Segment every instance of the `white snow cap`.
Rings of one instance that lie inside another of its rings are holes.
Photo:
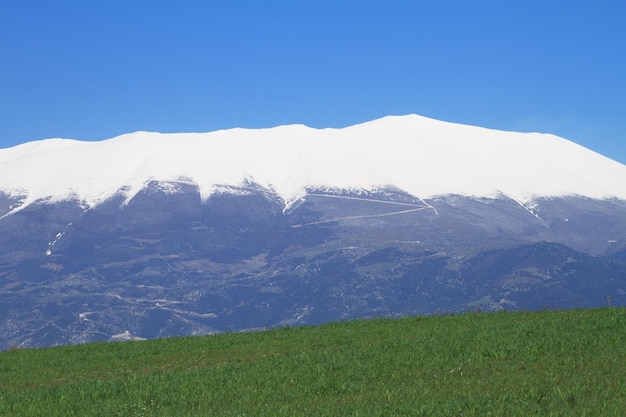
[[[123,189],[129,201],[149,180],[182,181],[197,184],[204,199],[224,185],[240,186],[246,179],[275,190],[287,203],[305,194],[307,187],[328,187],[346,189],[371,189],[387,186],[394,186],[420,198],[452,194],[481,197],[507,196],[522,202],[541,196],[579,195],[594,198],[626,198],[626,166],[565,139],[549,134],[507,132],[434,120],[416,115],[388,117],[340,129],[314,129],[299,124],[263,129],[233,129],[204,133],[184,133],[170,134],[135,132],[99,142],[53,139],[32,142],[0,150],[0,191],[15,196],[24,196],[25,205],[40,199],[61,200],[75,197],[88,206],[94,206]]]

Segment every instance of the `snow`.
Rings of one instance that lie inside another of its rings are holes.
[[[145,340],[147,339],[141,337],[132,335],[131,331],[125,330],[124,332],[117,334],[114,335],[110,337],[109,341],[122,341],[141,340]]]
[[[626,166],[560,137],[548,134],[507,132],[440,121],[415,115],[388,117],[340,129],[314,129],[299,124],[263,129],[233,129],[204,133],[165,134],[149,132],[135,132],[99,142],[91,142],[63,139],[47,139],[0,150],[0,191],[13,196],[26,196],[18,210],[38,199],[61,200],[75,197],[88,207],[94,206],[122,190],[128,201],[151,180],[191,183],[198,186],[203,198],[242,184],[247,180],[275,190],[288,204],[306,193],[307,187],[328,187],[346,189],[371,189],[392,185],[422,199],[447,194],[483,197],[507,196],[523,203],[540,196],[582,195],[592,198],[626,198]],[[175,192],[175,185],[170,185],[168,189]]]

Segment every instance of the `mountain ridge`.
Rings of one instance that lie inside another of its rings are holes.
[[[325,187],[350,190],[361,189],[369,190],[394,186],[420,198],[451,194],[484,197],[503,195],[525,203],[539,196],[579,195],[594,198],[626,198],[626,184],[618,178],[626,178],[626,166],[560,137],[548,134],[508,132],[435,120],[415,115],[387,117],[344,128],[313,129],[300,124],[261,129],[232,129],[203,133],[172,133],[136,132],[97,142],[86,142],[69,139],[47,139],[0,150],[0,192],[18,198],[21,207],[42,199],[54,200],[77,199],[90,208],[122,191],[126,204],[150,181],[190,183],[199,187],[203,199],[228,187],[239,187],[247,181],[254,182],[274,191],[283,198],[287,206],[305,194],[309,188]]]

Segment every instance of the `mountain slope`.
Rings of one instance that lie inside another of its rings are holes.
[[[169,135],[138,133],[96,143],[61,140],[36,142],[0,151],[0,337],[0,348],[201,334],[323,322],[362,317],[465,311],[469,309],[514,310],[603,306],[610,295],[613,305],[626,305],[626,200],[624,196],[624,166],[562,139],[548,135],[509,133],[439,122],[415,116],[387,118],[345,129],[316,130],[297,125],[257,131],[237,129],[207,134]]]

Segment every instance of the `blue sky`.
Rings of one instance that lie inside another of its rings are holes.
[[[626,1],[450,1],[446,0],[328,1],[241,1],[170,1],[0,0],[0,148],[52,136],[96,141],[136,130],[171,132],[207,131],[235,127],[267,127],[298,122],[314,127],[342,127],[388,115],[415,113],[443,120],[499,129],[556,133],[626,164]]]

